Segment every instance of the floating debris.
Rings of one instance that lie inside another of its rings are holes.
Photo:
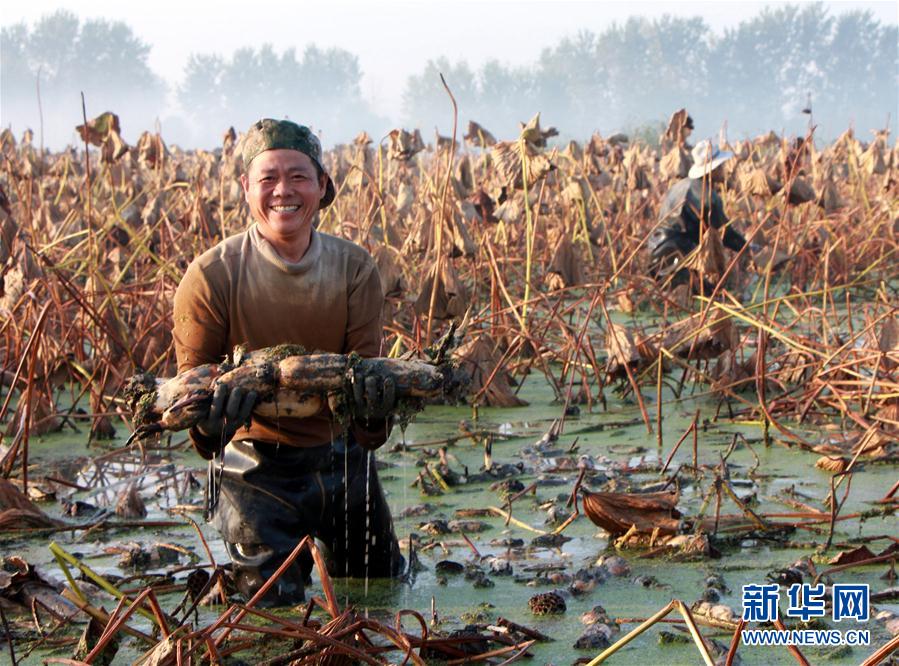
[[[680,495],[676,492],[644,493],[607,493],[582,490],[584,511],[593,523],[615,536],[625,534],[633,527],[637,533],[648,535],[654,532],[664,535],[672,535],[677,533],[681,526],[681,514],[676,507]]]
[[[533,614],[538,615],[560,614],[565,612],[567,609],[565,600],[562,595],[556,592],[547,592],[537,594],[531,597],[528,602],[528,606]]]

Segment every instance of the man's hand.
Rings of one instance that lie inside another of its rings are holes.
[[[225,443],[229,442],[241,425],[247,424],[258,396],[255,390],[247,391],[241,387],[237,387],[232,390],[220,383],[214,390],[212,402],[209,412],[206,418],[197,424],[196,428],[203,437]]]
[[[354,419],[358,422],[364,424],[369,421],[382,421],[388,417],[395,407],[396,403],[395,383],[393,378],[372,374],[364,375],[361,371],[356,371],[353,381],[353,396],[354,400],[353,411]]]

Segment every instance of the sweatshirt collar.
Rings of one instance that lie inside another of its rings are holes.
[[[249,230],[252,242],[266,260],[282,271],[289,274],[300,274],[306,272],[317,263],[321,253],[321,242],[318,231],[313,227],[310,238],[310,244],[302,258],[297,262],[289,262],[282,258],[267,239],[259,232],[258,223],[254,223]]]

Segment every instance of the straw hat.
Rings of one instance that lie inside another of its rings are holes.
[[[692,151],[693,164],[688,173],[688,177],[692,179],[698,179],[710,173],[716,168],[723,163],[734,156],[734,153],[727,151],[721,151],[708,140],[704,140],[696,144]]]

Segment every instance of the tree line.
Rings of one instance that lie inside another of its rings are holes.
[[[821,3],[769,8],[717,36],[702,18],[632,18],[595,32],[587,28],[543,50],[534,63],[514,67],[497,59],[474,67],[464,61],[430,60],[405,83],[402,118],[390,119],[377,115],[361,93],[362,70],[357,56],[342,48],[324,49],[312,44],[278,53],[271,45],[236,49],[230,56],[213,53],[192,53],[177,84],[169,85],[148,67],[149,45],[139,40],[127,23],[81,18],[66,10],[47,15],[32,25],[21,23],[4,27],[0,36],[0,79],[3,126],[39,131],[38,88],[47,143],[58,147],[73,140],[73,126],[81,121],[80,92],[84,92],[92,113],[112,109],[122,117],[126,138],[161,123],[164,135],[188,147],[215,147],[228,125],[241,129],[260,116],[279,108],[284,116],[312,123],[328,143],[345,142],[364,129],[377,139],[396,124],[449,134],[452,108],[438,76],[443,73],[459,104],[461,125],[473,118],[499,136],[515,136],[518,122],[540,111],[546,123],[558,126],[564,138],[583,138],[598,130],[607,133],[661,123],[673,109],[688,107],[701,134],[715,135],[724,121],[733,139],[770,130],[804,133],[810,112],[821,139],[832,139],[852,123],[864,138],[870,129],[894,125],[899,92],[899,34],[896,26],[882,24],[867,11],[855,10],[832,16]]]
[[[851,11],[834,17],[819,3],[765,10],[717,37],[703,19],[665,16],[654,20],[635,17],[597,32],[585,30],[543,51],[535,63],[525,67],[510,67],[493,60],[474,70],[465,62],[431,61],[409,81],[403,98],[408,122],[425,127],[439,119],[445,129],[448,104],[437,73],[443,71],[461,108],[491,130],[508,136],[517,127],[509,124],[540,109],[546,122],[558,126],[562,134],[574,138],[589,136],[596,128],[606,133],[660,123],[675,109],[688,107],[699,132],[716,136],[724,120],[733,139],[772,130],[799,133],[806,131],[810,110],[820,138],[833,139],[852,123],[864,138],[870,129],[894,125],[899,96],[899,37],[896,26],[884,26],[867,11]]]

